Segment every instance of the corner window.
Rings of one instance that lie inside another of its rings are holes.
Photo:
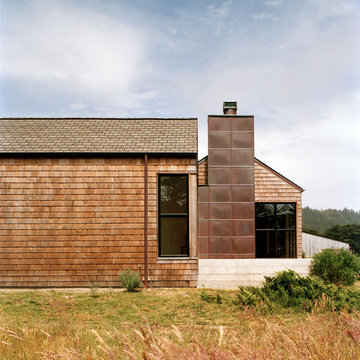
[[[256,219],[256,258],[296,258],[296,203],[255,203]]]
[[[178,256],[185,257],[189,256],[189,228],[188,183],[188,175],[159,174],[158,179],[158,189],[159,199],[158,203],[159,243],[159,257],[174,256]]]

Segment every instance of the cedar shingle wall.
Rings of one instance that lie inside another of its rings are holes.
[[[148,207],[149,225],[148,235],[149,243],[149,268],[150,286],[171,287],[179,287],[190,286],[195,287],[197,279],[197,262],[196,253],[190,253],[192,259],[167,260],[165,259],[158,260],[157,257],[157,184],[157,173],[187,173],[192,174],[195,178],[197,175],[197,163],[196,159],[153,158],[149,158],[149,200],[149,209]],[[197,202],[196,194],[192,197],[190,192],[189,203]],[[190,243],[190,250],[193,244]],[[192,240],[196,242],[196,237]]]
[[[1,158],[0,166],[0,286],[32,286],[37,287],[56,286],[60,287],[85,286],[96,283],[102,286],[118,286],[118,271],[130,268],[136,270],[140,268],[143,275],[144,197],[143,159],[133,158],[77,159],[7,159]],[[195,159],[165,159],[149,158],[149,273],[151,286],[195,286],[197,267],[197,260],[157,261],[157,172],[196,172]]]
[[[297,222],[297,256],[302,257],[302,213],[301,192],[284,180],[277,176],[272,172],[255,161],[255,202],[296,202]]]
[[[208,185],[208,162],[207,157],[205,160],[198,164],[198,184],[201,185]]]

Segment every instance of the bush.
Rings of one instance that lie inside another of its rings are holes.
[[[323,279],[327,283],[333,283],[339,285],[351,285],[356,281],[360,274],[360,257],[345,249],[324,249],[319,253],[314,255],[310,268],[310,274],[313,275],[318,276]]]
[[[210,303],[214,301],[217,298],[214,295],[210,294],[204,289],[203,288],[200,295],[201,299],[202,300]]]
[[[236,304],[243,308],[246,306],[252,307],[258,310],[262,313],[274,312],[282,308],[291,308],[306,311],[310,311],[322,301],[324,309],[333,309],[337,310],[343,308],[354,309],[352,308],[360,309],[360,291],[344,288],[340,288],[333,284],[326,284],[321,278],[309,276],[303,277],[291,270],[282,271],[271,277],[265,277],[265,282],[262,288],[248,287],[239,287],[239,292],[236,293]]]
[[[202,289],[200,296],[201,300],[205,301],[209,303],[215,302],[218,304],[222,304],[222,299],[221,295],[217,293],[216,296],[207,292],[205,289]]]
[[[100,286],[99,283],[90,283],[90,295],[92,298],[96,298],[99,297],[98,291]]]
[[[263,287],[264,293],[273,301],[278,302],[285,308],[297,306],[301,305],[306,300],[313,300],[319,298],[324,292],[327,296],[331,291],[331,289],[325,285],[321,279],[310,277],[301,277],[297,272],[290,270],[282,271],[271,277],[265,277],[265,283]]]
[[[256,291],[256,288],[252,287],[239,287],[239,292],[236,293],[237,301],[236,299],[235,303],[242,306],[257,306],[262,302],[263,296],[265,294],[261,294],[261,291]]]
[[[136,289],[141,287],[142,285],[139,272],[135,272],[130,270],[126,270],[126,271],[121,272],[119,276],[122,286],[122,287],[126,288],[128,292],[134,292]]]

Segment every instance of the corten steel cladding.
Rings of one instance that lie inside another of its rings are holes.
[[[208,165],[208,186],[199,187],[199,258],[255,258],[255,213],[254,208],[255,196],[254,173],[254,116],[238,116],[226,115],[224,116],[208,116],[208,142],[209,146]]]

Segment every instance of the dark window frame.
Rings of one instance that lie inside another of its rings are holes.
[[[157,178],[158,182],[157,190],[158,188],[158,203],[157,207],[158,215],[158,258],[177,258],[179,257],[184,258],[188,258],[190,255],[189,230],[189,206],[190,208],[189,199],[189,174],[185,173],[159,173]],[[161,253],[161,218],[186,218],[187,235],[186,240],[187,254],[163,255]],[[186,177],[186,187],[187,213],[161,213],[161,177]]]
[[[271,232],[275,234],[275,239],[276,243],[275,250],[276,255],[278,255],[279,246],[278,245],[278,233],[282,233],[287,232],[294,234],[294,241],[293,252],[292,256],[288,257],[284,257],[274,256],[277,258],[297,258],[297,203],[295,202],[256,202],[255,205],[255,243],[257,240],[256,236],[257,232]],[[267,204],[274,205],[274,228],[258,228],[257,226],[256,205],[265,205]],[[277,209],[277,205],[286,205],[286,204],[294,206],[294,228],[278,228]],[[256,250],[255,253],[255,258],[265,258],[267,257],[259,257]],[[257,248],[255,245],[255,249]]]

